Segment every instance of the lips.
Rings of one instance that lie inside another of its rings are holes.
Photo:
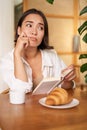
[[[37,41],[37,38],[33,37],[28,38],[32,41]]]

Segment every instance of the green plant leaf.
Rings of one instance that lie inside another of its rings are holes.
[[[80,12],[80,16],[86,13],[87,13],[87,6],[85,6]]]
[[[80,35],[86,30],[87,30],[87,21],[85,21],[78,29],[78,31]]]
[[[87,73],[84,78],[85,78],[85,82],[87,83]]]
[[[85,22],[83,22],[83,24],[78,28],[78,31],[81,36],[83,34],[83,36],[82,39],[85,43],[87,43],[87,32],[86,31],[87,31],[87,20],[85,20]],[[84,72],[87,71],[87,62],[83,64],[80,66],[80,72],[82,72],[82,73]],[[86,6],[80,11],[80,16],[86,13],[87,13],[87,6]],[[87,58],[87,54],[82,54],[79,56],[79,59],[84,59],[84,58]],[[87,83],[87,74],[84,76],[85,82]],[[83,32],[84,32],[84,33]],[[86,32],[86,33],[85,32]],[[85,33],[85,34],[84,34]]]
[[[48,3],[53,4],[54,0],[46,0]]]
[[[82,65],[81,64],[80,71],[81,73],[82,71],[82,73],[86,71],[87,71],[87,63],[86,63]]]
[[[87,42],[87,32],[82,39],[86,44]]]
[[[87,58],[87,54],[81,54],[79,57],[79,59]]]

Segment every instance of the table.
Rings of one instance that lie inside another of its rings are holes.
[[[81,90],[78,86],[75,90],[75,92],[74,97],[78,99],[80,102],[81,103],[77,106],[73,108],[67,109],[56,109],[48,108],[43,106],[38,103],[38,100],[44,96],[45,95],[37,95],[33,96],[29,94],[26,95],[26,100],[25,104],[19,105],[14,105],[9,103],[9,95],[7,94],[0,95],[0,125],[2,129],[3,130],[86,130],[87,128],[87,91]]]

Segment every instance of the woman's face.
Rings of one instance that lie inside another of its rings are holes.
[[[27,16],[26,17],[23,22],[21,27],[18,27],[18,34],[21,35],[19,34],[24,33],[24,36],[28,37],[29,39],[30,46],[35,47],[39,46],[41,43],[44,36],[44,22],[41,16],[37,14],[30,14]]]

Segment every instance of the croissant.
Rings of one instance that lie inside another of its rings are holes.
[[[73,93],[70,92],[70,90],[68,91],[62,88],[55,87],[57,88],[54,89],[47,95],[45,103],[48,105],[59,105],[66,104],[72,101],[73,97]]]

